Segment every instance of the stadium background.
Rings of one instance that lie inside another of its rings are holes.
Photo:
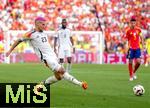
[[[104,63],[122,64],[126,63],[125,54],[127,47],[126,41],[122,38],[128,26],[130,18],[133,16],[135,16],[138,22],[138,26],[141,27],[144,38],[147,39],[149,36],[150,27],[150,22],[148,9],[149,3],[145,0],[62,0],[5,0],[0,0],[0,40],[0,62],[4,62],[4,54],[3,56],[4,48],[4,43],[6,43],[6,36],[7,31],[12,30],[25,30],[30,31],[33,27],[35,17],[40,16],[47,17],[48,21],[49,26],[48,26],[47,30],[52,31],[56,31],[60,24],[62,18],[67,18],[68,22],[68,27],[75,31],[101,31],[101,27],[102,28],[105,40],[104,55],[104,59],[105,57]],[[86,53],[82,56],[86,59],[79,62],[95,63],[91,53],[96,53],[97,50],[93,41],[93,35],[81,35],[80,38],[74,38],[76,45],[76,49],[83,49],[87,52],[91,52],[90,54]],[[11,57],[15,59],[11,60],[13,62],[21,62],[25,61],[29,62],[33,61],[37,61],[37,59],[23,60],[23,57],[26,58],[24,54],[28,54],[33,52],[32,49],[28,49],[29,45],[25,43],[23,43],[16,48],[15,53],[19,55]],[[12,44],[17,37],[10,36]],[[90,55],[92,61],[88,61],[88,55]],[[98,14],[98,19],[96,16],[96,11]],[[34,56],[30,55],[32,56],[28,58],[32,58]],[[99,22],[98,20],[99,17]]]
[[[34,22],[35,16],[44,16],[49,20],[49,24],[47,30],[51,31],[55,31],[59,26],[60,22],[62,18],[67,18],[69,26],[73,31],[94,31],[101,32],[101,28],[102,28],[105,40],[104,45],[105,64],[100,65],[98,64],[73,64],[71,74],[72,74],[79,79],[82,79],[88,82],[89,88],[85,91],[63,80],[51,86],[51,108],[119,108],[149,108],[150,104],[150,83],[149,81],[150,75],[149,71],[150,67],[141,66],[137,73],[138,79],[133,81],[134,82],[129,82],[129,78],[127,65],[121,65],[126,63],[125,54],[127,45],[125,40],[122,38],[129,23],[130,18],[134,15],[138,22],[138,26],[141,27],[144,38],[146,39],[150,37],[150,18],[149,8],[150,4],[149,0],[0,0],[0,83],[20,83],[25,82],[27,83],[32,82],[36,83],[41,81],[45,79],[53,73],[43,66],[43,64],[35,63],[24,63],[25,54],[29,62],[38,62],[37,58],[33,59],[32,53],[33,55],[33,50],[29,46],[29,44],[25,43],[20,44],[11,55],[11,64],[3,64],[4,60],[4,48],[7,43],[6,41],[8,37],[7,37],[6,33],[11,30],[22,30],[27,31],[32,29]],[[80,39],[74,36],[77,50],[82,48],[88,52],[96,52],[95,44],[98,44],[92,39],[96,36],[90,35],[80,35]],[[134,96],[132,88],[138,84],[143,85],[146,91],[144,95],[140,97]],[[21,34],[14,36],[8,35],[10,36],[11,44],[18,37],[22,36]],[[96,16],[95,5],[98,13],[99,21]],[[88,61],[84,60],[83,63],[92,63]],[[116,63],[119,65],[111,65]]]

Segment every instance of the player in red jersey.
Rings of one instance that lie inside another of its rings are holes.
[[[144,45],[144,41],[142,36],[141,29],[138,27],[136,27],[136,20],[135,18],[131,18],[130,23],[130,27],[127,31],[126,33],[126,37],[128,41],[128,45],[129,47],[127,57],[129,59],[128,70],[129,68],[130,79],[128,80],[133,81],[134,79],[138,79],[137,78],[135,74],[140,65],[141,61],[140,59],[141,55],[140,43],[142,43],[142,47]],[[133,69],[133,67],[133,59],[135,59],[135,64]]]

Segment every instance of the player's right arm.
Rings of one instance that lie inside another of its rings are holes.
[[[15,48],[22,42],[28,40],[30,40],[30,35],[31,37],[32,32],[28,32],[26,33],[25,33],[23,37],[16,40],[11,47],[6,53],[6,57],[8,57]]]

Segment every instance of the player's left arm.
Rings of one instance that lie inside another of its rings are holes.
[[[8,57],[15,48],[16,47],[23,41],[21,39],[17,39],[13,44],[9,50],[8,51],[7,53],[6,51],[6,57]]]
[[[30,36],[32,32],[28,32],[24,34],[22,38],[17,39],[12,45],[10,49],[6,52],[6,57],[8,57],[11,53],[21,42],[26,41],[31,39]]]

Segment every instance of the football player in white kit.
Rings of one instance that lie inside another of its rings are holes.
[[[73,48],[73,53],[75,53],[75,49],[73,40],[70,29],[67,28],[67,23],[66,19],[62,19],[61,25],[62,24],[61,28],[58,29],[55,36],[54,45],[54,52],[57,54],[56,48],[57,44],[58,41],[58,54],[59,62],[62,66],[64,62],[64,59],[67,58],[67,62],[66,71],[69,72],[71,71],[71,66],[72,52],[71,54]]]
[[[48,39],[47,34],[43,31],[46,27],[47,23],[46,19],[42,17],[37,17],[35,20],[35,29],[32,31],[25,33],[25,35],[21,38],[16,40],[9,50],[6,54],[7,58],[14,49],[17,45],[24,41],[28,41],[32,46],[36,54],[42,62],[44,62],[48,68],[51,68],[54,73],[54,75],[47,78],[45,81],[41,82],[41,84],[46,85],[50,85],[57,82],[58,81],[62,79],[64,79],[72,83],[80,86],[84,89],[88,89],[86,88],[88,87],[86,82],[81,82],[79,81],[71,75],[65,71],[65,70],[58,62],[58,60],[48,41]],[[40,90],[39,88],[36,90]]]

